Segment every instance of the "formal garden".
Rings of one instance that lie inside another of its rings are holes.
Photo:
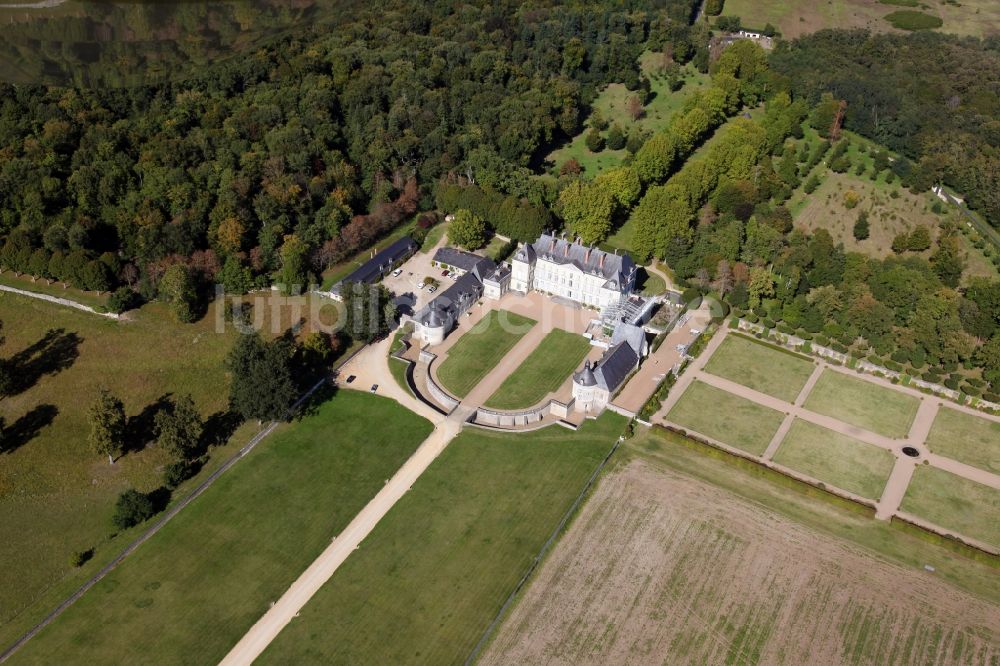
[[[536,323],[533,319],[504,310],[493,309],[489,312],[467,332],[456,331],[452,335],[462,335],[448,350],[446,357],[437,369],[437,377],[445,389],[458,398],[464,398]]]
[[[556,328],[547,334],[539,344],[503,382],[493,395],[486,400],[485,407],[501,410],[513,410],[529,408],[537,404],[547,395],[557,390],[582,363],[591,348],[590,341],[581,335]]]

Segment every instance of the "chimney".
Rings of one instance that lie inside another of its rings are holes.
[[[591,248],[589,247],[586,249],[584,261],[585,264],[589,263],[591,252]]]
[[[602,253],[600,257],[599,263],[599,267],[603,272],[605,258],[607,253]]]
[[[553,237],[551,242],[550,249],[550,253],[554,253],[555,248],[556,244],[556,239],[557,238]]]
[[[567,242],[564,247],[564,256],[568,257],[570,246],[569,242],[568,244]]]

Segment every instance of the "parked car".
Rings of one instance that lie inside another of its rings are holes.
[[[395,277],[399,277],[402,273],[402,269],[397,269],[392,272],[392,276]]]
[[[428,283],[421,282],[418,287],[419,290],[423,290],[424,288],[428,286]]]
[[[461,276],[456,272],[452,272],[449,276],[453,281],[457,281],[457,279]]]
[[[692,335],[699,335],[701,334],[701,330],[696,328],[693,328],[689,330]]]
[[[375,394],[378,388],[378,384],[373,384],[371,387],[370,392]]]
[[[441,274],[442,277],[446,277],[450,275],[450,273],[448,270],[444,270]]]
[[[437,291],[438,287],[436,286],[432,286],[428,289],[428,293],[433,293]]]
[[[356,376],[354,375],[349,375],[346,380],[346,383],[349,384],[353,383],[353,382],[356,378]]]

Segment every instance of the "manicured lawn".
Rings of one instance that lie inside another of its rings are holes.
[[[938,412],[925,444],[935,453],[998,474],[1000,474],[1000,423],[975,416],[942,406]]]
[[[659,275],[649,271],[644,268],[640,268],[638,274],[636,288],[641,294],[649,296],[655,296],[663,293],[666,289],[666,281]]]
[[[7,435],[0,451],[0,555],[0,641],[6,637],[7,623],[51,586],[80,573],[69,564],[72,552],[95,548],[94,563],[109,559],[124,546],[124,538],[109,540],[114,500],[128,486],[149,492],[161,484],[161,470],[170,460],[166,452],[138,437],[129,437],[134,448],[112,465],[92,451],[86,439],[90,431],[87,410],[101,387],[108,387],[124,401],[126,415],[133,419],[155,407],[160,396],[191,394],[203,416],[218,415],[226,408],[228,383],[223,363],[235,334],[215,334],[212,316],[192,325],[175,324],[161,304],[149,305],[136,314],[136,321],[118,322],[69,308],[11,294],[0,295],[0,314],[4,340],[0,353],[6,359],[19,356],[17,375],[25,384],[0,402],[0,416],[6,421]],[[212,449],[210,466],[226,458],[236,446]],[[256,423],[241,430],[237,440],[244,443],[256,428]],[[177,493],[183,493],[193,485],[188,482]]]
[[[71,655],[75,663],[217,663],[384,484],[431,431],[430,423],[385,398],[344,390],[313,409],[312,413],[264,441],[134,554],[25,646],[11,663],[59,663]]]
[[[792,403],[807,382],[815,367],[813,362],[803,357],[789,353],[767,344],[736,334],[730,334],[712,356],[705,367],[706,371],[785,401]]]
[[[449,350],[446,357],[437,370],[437,376],[446,389],[459,398],[466,396],[471,390],[535,324],[534,320],[508,311],[492,310],[467,332],[456,331],[451,334],[463,336]]]
[[[827,369],[822,374],[804,403],[804,407],[815,412],[834,417],[845,422],[888,437],[901,438],[907,435],[919,406],[919,399],[895,390],[877,385],[869,381]]]
[[[964,535],[987,542],[995,546],[1000,546],[1000,491],[931,466],[921,465],[916,469],[901,506],[902,510]]]
[[[486,402],[486,406],[497,409],[511,410],[530,407],[538,403],[548,394],[558,389],[571,373],[581,365],[590,348],[589,340],[580,335],[559,329],[555,329],[548,333],[538,346],[522,363],[515,371],[508,376],[498,389]]]
[[[762,454],[779,428],[784,417],[782,413],[696,380],[692,383],[667,415],[667,419],[676,424],[756,455]]]
[[[558,427],[514,435],[468,429],[456,438],[329,581],[261,656],[259,664],[336,663],[398,664],[409,663],[446,664],[462,663],[621,431],[626,421],[608,412],[596,421],[589,421],[574,433]]]
[[[843,435],[806,421],[796,419],[773,457],[775,462],[813,477],[823,482],[871,499],[879,499],[894,465],[894,455],[889,451]]]

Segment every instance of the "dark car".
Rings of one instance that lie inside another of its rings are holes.
[[[370,391],[371,393],[375,393],[376,392],[378,388],[378,384],[373,384],[371,387]]]
[[[346,380],[346,383],[349,384],[353,382],[356,378],[356,376],[354,375],[349,375]]]

